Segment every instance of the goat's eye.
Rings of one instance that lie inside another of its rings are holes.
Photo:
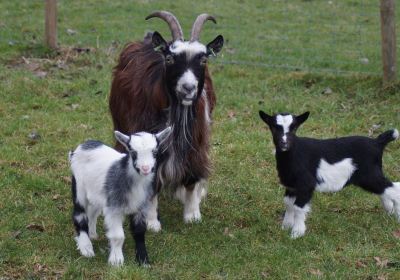
[[[283,131],[283,129],[281,125],[275,125],[277,124],[273,125],[274,129],[278,131]]]
[[[129,151],[129,152],[134,162],[137,158],[137,152],[133,150]]]
[[[166,64],[171,65],[174,63],[174,59],[172,55],[167,55],[165,58]]]
[[[205,66],[207,63],[207,57],[206,56],[202,56],[200,59],[200,65]]]

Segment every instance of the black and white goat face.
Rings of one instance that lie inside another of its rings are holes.
[[[162,53],[165,63],[165,70],[167,85],[171,97],[179,103],[185,106],[190,106],[197,100],[203,91],[205,75],[205,68],[209,56],[217,54],[222,48],[224,40],[221,35],[218,36],[212,41],[209,44],[205,45],[197,41],[190,41],[176,40],[169,44],[166,42],[158,32],[154,32],[152,39],[153,47]]]
[[[172,128],[168,127],[160,132],[156,134],[152,134],[145,132],[141,132],[128,136],[118,131],[115,131],[115,137],[127,150],[132,158],[133,166],[139,175],[147,176],[155,171],[156,166],[157,162],[156,162],[158,151],[159,143],[165,139],[170,132]]]
[[[274,143],[276,150],[280,152],[284,152],[289,151],[292,147],[294,137],[297,129],[302,123],[306,121],[309,115],[309,111],[297,116],[285,113],[275,115],[271,116],[262,111],[259,111],[260,118],[268,125],[271,131],[273,138]]]

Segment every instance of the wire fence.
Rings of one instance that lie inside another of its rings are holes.
[[[228,42],[226,51],[221,63],[246,65],[260,67],[319,72],[328,72],[337,74],[358,73],[382,75],[380,16],[379,1],[362,1],[275,1],[273,8],[264,8],[262,12],[265,16],[265,20],[246,42],[251,44],[252,51],[243,53],[241,45],[242,36],[232,37],[232,41]],[[239,20],[236,26],[231,26],[234,30],[238,30],[242,24],[247,24]]]
[[[260,67],[296,71],[326,72],[336,74],[345,74],[360,73],[374,75],[382,75],[380,20],[379,0],[310,0],[228,1],[205,1],[195,6],[181,5],[183,0],[176,0],[176,5],[171,9],[177,16],[186,31],[199,13],[206,11],[218,18],[218,25],[208,23],[202,34],[206,38],[213,38],[217,32],[224,35],[226,42],[222,53],[216,63],[241,65],[251,67]],[[58,3],[58,19],[59,39],[62,45],[75,45],[109,47],[114,39],[123,44],[133,39],[142,39],[146,28],[153,28],[166,35],[169,33],[165,24],[160,21],[145,22],[144,18],[149,12],[162,6],[166,9],[171,5],[170,1],[135,1],[128,3],[121,1],[60,1]],[[0,2],[0,17],[0,44],[4,50],[9,45],[23,44],[24,40],[33,40],[29,36],[36,36],[35,42],[39,41],[43,33],[44,11],[43,1],[20,1],[21,11],[7,11],[8,2]],[[24,15],[22,22],[11,23],[14,16]],[[69,28],[78,30],[74,37],[65,32]],[[84,17],[85,12],[98,14],[94,17]],[[400,16],[400,5],[396,6],[396,14]],[[118,18],[110,12],[119,10]],[[17,32],[22,28],[21,35]]]

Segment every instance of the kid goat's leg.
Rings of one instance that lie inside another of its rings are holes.
[[[109,240],[110,246],[110,252],[109,256],[108,263],[115,266],[119,266],[124,263],[124,259],[122,251],[123,244],[125,238],[123,228],[123,215],[120,213],[114,213],[111,211],[105,211],[105,217],[104,221],[107,231],[106,235]]]
[[[294,208],[295,196],[291,193],[288,191],[286,191],[285,194],[284,201],[286,208],[286,209],[282,224],[282,229],[290,229],[293,227],[294,223]]]
[[[141,265],[148,265],[149,261],[146,248],[145,241],[146,224],[144,220],[143,215],[139,213],[135,215],[130,215],[130,226],[131,232],[135,242],[136,250],[136,254],[135,252],[137,262]]]
[[[97,239],[98,237],[96,229],[97,219],[101,211],[101,209],[89,204],[87,208],[88,221],[89,235],[90,239]]]
[[[385,188],[384,192],[381,195],[381,199],[383,204],[385,208],[390,214],[394,213],[396,216],[399,222],[400,222],[400,182],[393,182],[391,186]]]
[[[75,240],[77,244],[77,248],[83,256],[88,257],[93,257],[94,255],[93,247],[88,235],[88,218],[84,207],[81,202],[77,200],[76,189],[76,181],[74,175],[72,178],[72,183],[73,205],[73,218],[74,226],[76,231],[76,235]]]
[[[376,169],[369,173],[368,176],[362,178],[361,182],[357,182],[361,187],[370,192],[380,195],[382,203],[386,211],[390,214],[395,214],[400,222],[400,182],[392,182],[385,177],[382,171],[381,167],[376,167]]]
[[[296,238],[300,237],[304,235],[306,230],[305,220],[307,215],[310,210],[310,202],[312,195],[313,194],[303,194],[299,195],[297,194],[294,202],[293,211],[294,212],[293,219],[293,224],[292,228],[291,235],[292,238]]]

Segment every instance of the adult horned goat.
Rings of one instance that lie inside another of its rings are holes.
[[[139,131],[156,132],[168,126],[172,126],[172,132],[164,144],[164,152],[160,164],[157,176],[157,192],[163,187],[172,187],[177,197],[184,205],[184,222],[190,222],[201,220],[200,207],[201,196],[205,193],[204,184],[210,173],[209,145],[211,114],[216,102],[212,81],[207,66],[207,60],[211,55],[215,55],[223,48],[224,39],[220,34],[206,46],[199,42],[199,35],[203,25],[208,19],[216,23],[215,18],[207,14],[200,14],[193,24],[190,41],[184,41],[182,30],[178,21],[174,15],[165,11],[158,11],[149,15],[146,19],[158,17],[167,22],[170,28],[173,40],[167,43],[157,31],[147,35],[143,42],[134,42],[127,45],[120,55],[118,64],[115,68],[111,90],[109,104],[114,125],[114,129],[129,134]],[[157,217],[157,194],[151,201],[152,206],[147,216],[147,227],[155,232],[162,229]],[[117,142],[116,149],[123,151],[123,147]]]

